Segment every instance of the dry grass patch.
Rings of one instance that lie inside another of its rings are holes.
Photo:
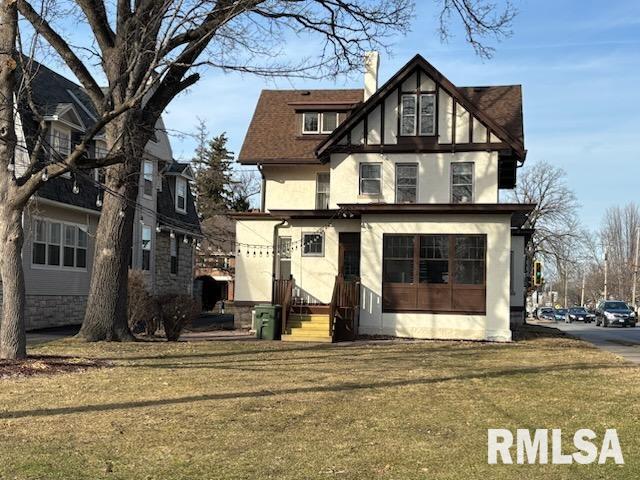
[[[636,401],[640,392],[640,370],[611,355],[570,338],[539,337],[508,345],[473,342],[380,342],[316,346],[263,342],[88,344],[65,341],[38,347],[37,354],[70,356],[113,362],[113,368],[88,370],[79,374],[4,380],[0,385],[0,478],[35,479],[374,479],[474,479],[543,478],[547,479],[640,478],[640,462],[637,451],[640,438]],[[497,428],[560,428],[572,434],[577,428],[591,428],[602,434],[605,428],[617,427],[627,464],[623,466],[490,466],[486,464],[486,429]]]

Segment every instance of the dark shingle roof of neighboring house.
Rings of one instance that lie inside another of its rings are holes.
[[[464,95],[476,106],[492,119],[496,123],[507,131],[510,135],[524,144],[523,118],[522,107],[522,90],[520,85],[502,86],[466,87],[458,87],[458,90]]]
[[[175,182],[169,181],[168,177],[162,176],[162,188],[157,195],[157,201],[158,223],[166,226],[188,231],[200,235],[201,231],[199,218],[197,213],[191,188],[187,181],[187,185],[186,214],[178,213],[175,208],[175,194],[174,190],[175,186]],[[169,170],[174,164],[189,166],[189,164],[182,164],[174,161],[171,166],[167,167]]]
[[[307,135],[303,136],[298,133],[299,126],[296,120],[296,104],[306,104],[310,105],[323,103],[342,107],[359,104],[363,99],[363,90],[359,89],[337,90],[263,90],[258,101],[256,108],[238,158],[240,162],[246,161],[257,162],[275,162],[279,161],[316,162],[314,151],[321,139],[328,135]]]

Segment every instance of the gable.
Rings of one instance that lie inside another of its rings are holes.
[[[414,58],[364,103],[359,106],[346,121],[318,146],[315,155],[326,160],[329,153],[341,151],[434,151],[512,150],[518,158],[523,159],[525,155],[522,130],[521,90],[519,86],[495,87],[456,87],[420,55]]]

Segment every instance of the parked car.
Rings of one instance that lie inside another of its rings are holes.
[[[537,311],[537,318],[539,319],[554,320],[554,312],[553,308],[549,307],[539,307]]]
[[[635,327],[637,320],[635,312],[624,302],[620,301],[603,301],[598,306],[596,310],[596,326],[602,325],[603,327],[616,326],[627,327],[625,326]]]
[[[570,307],[565,316],[565,323],[571,323],[574,321],[582,321],[586,323],[589,323],[595,319],[595,315],[590,313],[583,307]]]
[[[568,311],[567,309],[555,309],[554,312],[554,320],[557,321],[564,321],[565,319],[565,317]]]

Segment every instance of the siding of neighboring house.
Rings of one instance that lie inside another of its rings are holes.
[[[94,251],[94,240],[98,219],[97,215],[73,210],[64,206],[53,206],[37,200],[29,205],[24,217],[25,239],[23,251],[23,265],[27,290],[26,314],[27,328],[31,329],[58,325],[77,324],[82,322],[89,287]],[[88,235],[87,254],[87,269],[79,269],[34,265],[32,261],[33,256],[34,224],[35,218],[51,221],[86,226]]]

